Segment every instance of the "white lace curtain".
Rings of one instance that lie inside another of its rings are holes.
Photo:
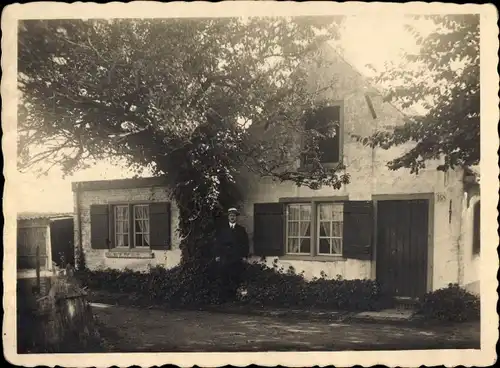
[[[150,225],[149,220],[149,210],[148,206],[144,206],[140,205],[141,206],[135,206],[134,211],[135,209],[135,221],[137,226],[136,230],[137,235],[142,234],[142,239],[136,240],[136,246],[148,246],[149,244]]]

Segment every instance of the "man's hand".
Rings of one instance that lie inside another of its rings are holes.
[[[219,262],[220,261],[220,257],[218,255],[215,259],[216,262]]]

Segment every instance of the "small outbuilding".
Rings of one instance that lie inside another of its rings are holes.
[[[37,256],[41,271],[52,271],[54,264],[63,269],[68,264],[74,265],[74,222],[72,213],[19,213],[17,219],[17,272],[35,270],[37,266]]]

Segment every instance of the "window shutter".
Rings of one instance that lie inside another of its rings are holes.
[[[116,247],[115,226],[115,220],[114,222],[115,216],[115,210],[114,206],[110,205],[108,207],[108,218],[109,228],[110,244],[110,248]],[[129,228],[130,230],[130,225]]]
[[[346,258],[365,260],[372,260],[373,221],[373,206],[371,201],[346,201],[344,204],[344,226],[343,249],[343,256]]]
[[[479,201],[474,204],[473,213],[473,254],[479,254],[480,252],[480,240],[481,242],[480,235],[480,203]]]
[[[90,209],[91,225],[91,249],[109,249],[110,240],[109,221],[109,212],[108,205],[91,205]]]
[[[150,248],[158,250],[167,250],[171,248],[171,206],[169,202],[156,202],[150,204],[149,210],[150,212]]]
[[[281,203],[256,203],[254,206],[254,254],[260,256],[280,256],[284,254],[284,205]]]

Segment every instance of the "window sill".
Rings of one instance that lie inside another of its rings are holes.
[[[299,261],[307,261],[328,262],[345,262],[347,259],[342,256],[334,255],[336,256],[324,256],[316,255],[318,256],[304,255],[297,255],[287,254],[278,258],[281,260],[292,261],[292,260]]]
[[[108,258],[116,258],[139,259],[150,259],[154,258],[154,253],[149,249],[143,249],[145,250],[139,249],[122,249],[124,250],[118,249],[114,249],[107,252],[106,252],[105,256]]]

